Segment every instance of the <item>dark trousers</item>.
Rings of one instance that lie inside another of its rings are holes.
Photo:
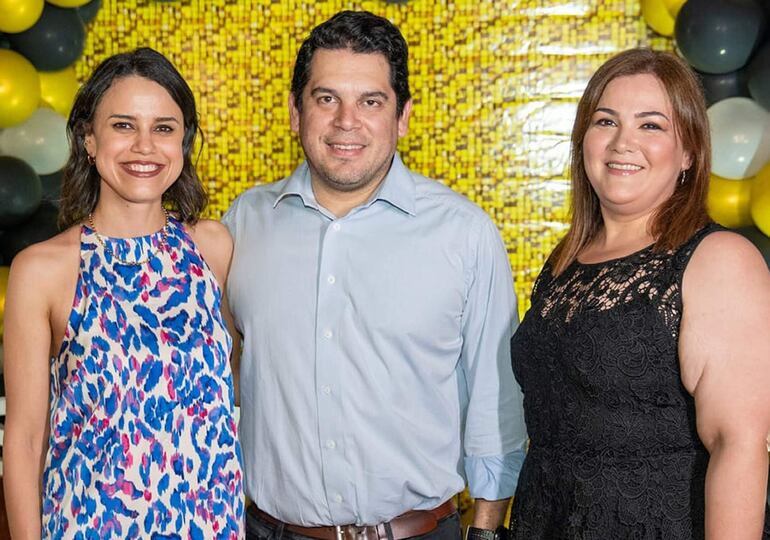
[[[255,516],[246,511],[246,540],[315,540],[305,536],[296,534],[285,530],[282,526],[275,526]],[[415,540],[461,540],[460,513],[456,512],[439,521],[437,527],[432,531],[423,535],[412,537]]]

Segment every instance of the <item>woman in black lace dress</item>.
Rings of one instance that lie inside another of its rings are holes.
[[[594,74],[579,104],[572,137],[572,220],[569,232],[550,257],[536,283],[530,309],[512,341],[513,370],[522,388],[530,445],[514,501],[510,530],[514,539],[770,539],[765,497],[768,471],[767,441],[770,421],[770,274],[757,250],[744,239],[709,222],[705,209],[711,150],[705,105],[696,77],[682,61],[669,54],[637,49],[613,57]]]

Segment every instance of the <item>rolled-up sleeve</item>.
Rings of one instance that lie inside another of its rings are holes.
[[[513,376],[510,358],[510,339],[518,324],[517,306],[510,266],[504,245],[496,228],[489,219],[480,222],[476,230],[469,235],[471,259],[476,262],[470,268],[468,293],[463,316],[463,344],[461,363],[467,388],[467,402],[463,442],[465,471],[472,497],[494,500],[510,497],[514,493],[523,461],[527,437],[523,411],[523,395]]]

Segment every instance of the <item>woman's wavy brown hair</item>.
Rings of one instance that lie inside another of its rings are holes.
[[[163,205],[175,213],[182,222],[196,223],[207,202],[207,196],[196,173],[192,158],[196,135],[200,133],[194,95],[183,78],[170,61],[157,51],[149,48],[139,48],[133,51],[117,54],[108,58],[101,63],[78,92],[68,120],[67,131],[70,147],[70,156],[63,170],[61,198],[58,223],[62,230],[74,224],[82,222],[95,208],[100,196],[100,176],[94,165],[90,164],[84,144],[86,135],[90,134],[96,110],[102,98],[116,80],[130,76],[139,76],[155,82],[164,88],[182,111],[184,127],[183,146],[183,166],[179,178],[163,193]]]
[[[613,57],[601,66],[591,78],[578,106],[571,139],[571,183],[572,191],[571,226],[565,238],[559,243],[550,257],[553,274],[559,275],[595,237],[603,223],[599,200],[590,183],[584,165],[583,141],[593,115],[607,85],[615,78],[640,74],[653,74],[664,87],[672,106],[674,127],[685,151],[690,153],[692,161],[684,183],[677,182],[673,195],[657,209],[650,223],[650,232],[655,241],[653,249],[659,252],[672,249],[680,245],[709,221],[705,205],[711,165],[710,133],[705,101],[700,83],[696,75],[684,61],[669,53],[639,48],[625,51]]]

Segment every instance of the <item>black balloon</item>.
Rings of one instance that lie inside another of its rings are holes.
[[[766,43],[760,49],[749,64],[748,73],[748,88],[752,98],[766,109],[770,111],[770,43]]]
[[[10,42],[5,34],[1,33],[0,34],[0,49],[10,49]]]
[[[102,0],[91,0],[91,1],[83,5],[76,8],[76,10],[79,16],[84,23],[88,23],[92,21],[96,16],[102,4]]]
[[[704,73],[717,74],[728,73],[742,68],[748,61],[752,53],[762,40],[765,29],[766,16],[762,7],[754,0],[688,0],[682,7],[676,19],[675,30],[677,44],[685,59],[697,70]]]
[[[711,74],[699,73],[706,100],[709,106],[714,103],[730,97],[749,97],[748,77],[748,73],[745,68],[725,74]]]
[[[7,265],[18,252],[32,244],[46,240],[59,232],[57,225],[58,209],[48,204],[44,203],[24,222],[12,229],[5,231],[0,240],[0,255]]]
[[[42,15],[36,23],[28,30],[8,36],[12,48],[23,55],[40,71],[54,71],[63,69],[77,60],[83,51],[85,36],[85,28],[83,22],[75,9],[62,8],[45,3]]]
[[[39,205],[41,200],[41,182],[39,177],[32,167],[22,160],[8,156],[0,156],[0,228],[5,229],[16,225],[32,214]]]
[[[42,190],[42,195],[41,197],[42,201],[57,207],[59,206],[61,194],[62,170],[61,170],[48,175],[40,175]]]
[[[758,249],[764,258],[770,269],[770,237],[766,236],[757,228],[752,226],[734,229],[734,231],[742,235],[754,244]]]

